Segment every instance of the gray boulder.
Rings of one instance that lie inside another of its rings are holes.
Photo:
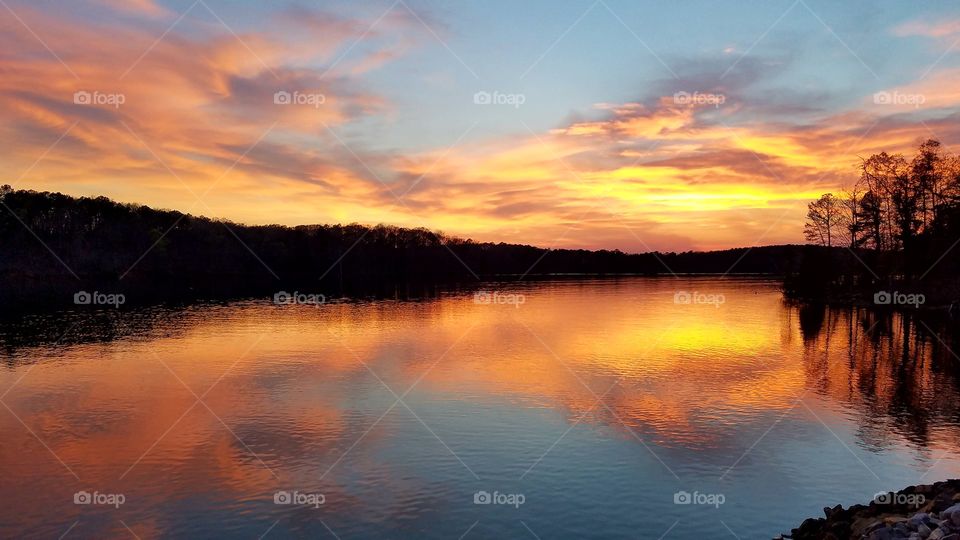
[[[956,527],[960,527],[960,502],[942,511],[940,514],[941,519],[951,522],[952,525]]]

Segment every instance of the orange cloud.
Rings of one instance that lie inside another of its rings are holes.
[[[894,34],[901,37],[908,36],[923,36],[933,38],[942,38],[954,35],[960,33],[960,19],[951,19],[933,22],[931,21],[910,21],[894,28]]]

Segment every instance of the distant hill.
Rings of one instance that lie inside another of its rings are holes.
[[[398,284],[475,283],[482,279],[526,279],[559,274],[705,274],[748,273],[777,275],[787,273],[808,246],[786,245],[703,252],[627,254],[619,251],[551,250],[525,245],[475,242],[423,229],[357,225],[250,226],[138,205],[119,203],[103,197],[77,198],[57,193],[15,190],[6,185],[0,191],[0,300],[8,304],[68,304],[76,291],[122,292],[134,299],[149,301],[182,298],[218,298],[237,295],[264,294],[284,288],[300,288],[326,294],[376,294],[395,290]]]

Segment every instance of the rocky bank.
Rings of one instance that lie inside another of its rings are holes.
[[[806,540],[960,540],[960,478],[927,485],[910,486],[898,492],[879,494],[867,505],[854,505],[845,510],[840,504],[832,508],[824,508],[825,518],[809,518],[790,533],[776,538],[781,539]]]

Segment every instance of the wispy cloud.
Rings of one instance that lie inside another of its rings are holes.
[[[903,23],[895,27],[893,31],[894,35],[903,37],[908,36],[921,36],[933,38],[943,38],[953,36],[960,36],[960,18],[955,18],[944,20],[914,20]]]

